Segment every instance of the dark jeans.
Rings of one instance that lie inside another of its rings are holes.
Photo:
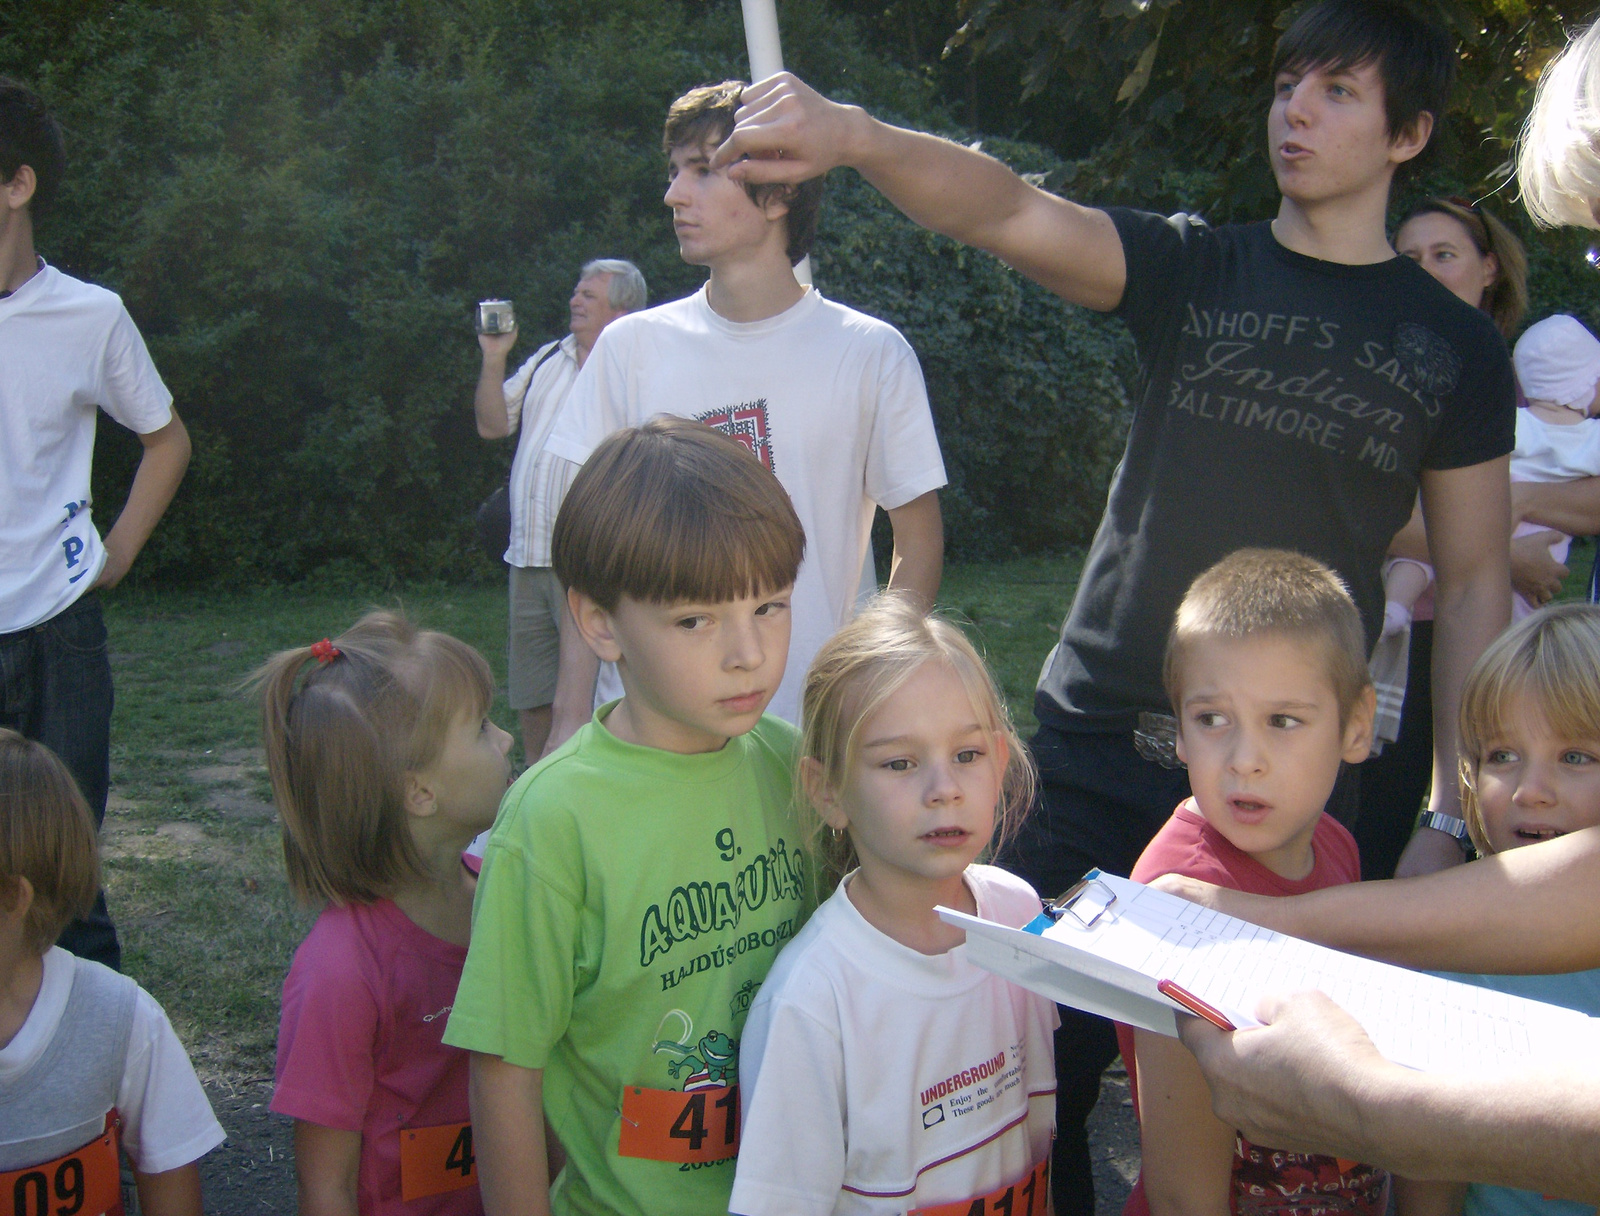
[[[1185,768],[1168,769],[1138,754],[1131,731],[1078,734],[1043,725],[1029,744],[1040,772],[1039,795],[1029,816],[1001,863],[1030,882],[1044,900],[1056,897],[1094,867],[1126,878],[1152,837],[1191,792]],[[1062,1006],[1055,1042],[1057,1081],[1057,1127],[1052,1163],[1055,1216],[1093,1216],[1095,1207],[1091,1166],[1085,1123],[1098,1098],[1102,1072],[1120,1053],[1112,1021]],[[1347,825],[1353,819],[1359,787],[1359,767],[1344,765],[1325,809]]]
[[[1353,830],[1360,850],[1362,877],[1367,880],[1392,878],[1399,859],[1413,831],[1415,820],[1431,785],[1433,758],[1433,727],[1431,673],[1433,621],[1419,621],[1412,624],[1406,692],[1403,704],[1399,738],[1361,766],[1360,814]]]
[[[1039,797],[1002,863],[1031,883],[1043,899],[1055,898],[1093,867],[1126,877],[1153,835],[1189,793],[1187,773],[1144,759],[1134,748],[1132,732],[1106,733],[1068,732],[1042,725],[1030,745],[1040,772]],[[1061,1006],[1061,1025],[1055,1037],[1057,1080],[1057,1130],[1052,1163],[1055,1216],[1094,1216],[1094,1191],[1085,1123],[1098,1098],[1101,1074],[1119,1053],[1111,1021]]]
[[[105,627],[97,597],[90,592],[52,619],[26,630],[0,636],[0,726],[12,728],[52,749],[74,774],[98,826],[103,821],[109,785],[109,741],[113,694]],[[58,943],[78,955],[120,970],[120,946],[101,891],[88,917],[71,922]]]

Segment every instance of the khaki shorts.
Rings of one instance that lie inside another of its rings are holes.
[[[511,567],[509,580],[508,696],[511,707],[520,711],[551,705],[556,687],[559,652],[559,623],[564,604],[564,592],[551,567]]]

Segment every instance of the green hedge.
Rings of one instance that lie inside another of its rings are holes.
[[[0,0],[0,69],[38,86],[66,124],[72,163],[58,211],[40,224],[39,248],[61,267],[119,290],[140,326],[196,440],[196,457],[182,492],[140,564],[142,578],[286,581],[333,567],[363,579],[488,574],[470,541],[470,511],[507,470],[512,446],[479,441],[469,411],[478,357],[469,322],[475,299],[512,296],[529,336],[561,333],[575,268],[592,256],[629,256],[645,269],[654,302],[691,292],[704,273],[679,261],[664,208],[659,126],[668,101],[689,86],[745,72],[737,4],[699,0],[430,0],[246,0],[228,5],[200,0]],[[945,498],[953,553],[991,556],[1087,539],[1120,438],[1126,344],[1105,322],[1061,305],[993,261],[917,230],[848,174],[831,181],[815,263],[824,292],[899,324],[924,360],[953,483]],[[849,21],[814,0],[782,9],[788,61],[825,89],[921,123],[948,126],[923,81],[872,56]],[[120,504],[139,445],[110,424],[102,428],[95,487],[103,527]],[[1045,153],[1019,145],[1002,149],[1026,169],[1050,169]]]

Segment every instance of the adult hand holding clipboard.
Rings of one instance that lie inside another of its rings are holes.
[[[1320,991],[1307,991],[1264,998],[1256,1011],[1264,1026],[1225,1033],[1202,1017],[1184,1014],[1178,1017],[1180,1039],[1195,1056],[1211,1090],[1215,1113],[1255,1143],[1396,1167],[1384,1143],[1382,1122],[1368,1098],[1419,1074],[1386,1061],[1357,1022]]]

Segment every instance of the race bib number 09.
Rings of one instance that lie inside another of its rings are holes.
[[[909,1216],[1045,1216],[1048,1210],[1049,1190],[1049,1158],[1038,1163],[1022,1180],[974,1199],[914,1210]]]
[[[80,1149],[51,1161],[26,1169],[0,1173],[0,1215],[9,1216],[122,1216],[118,1149],[115,1131],[108,1127],[103,1135]]]
[[[407,1202],[468,1187],[477,1183],[471,1123],[462,1123],[423,1128],[407,1128],[400,1131],[400,1157],[402,1201]]]
[[[687,1092],[627,1086],[623,1090],[619,1155],[682,1164],[702,1164],[733,1158],[738,1152],[739,1112],[739,1087],[708,1087]]]

